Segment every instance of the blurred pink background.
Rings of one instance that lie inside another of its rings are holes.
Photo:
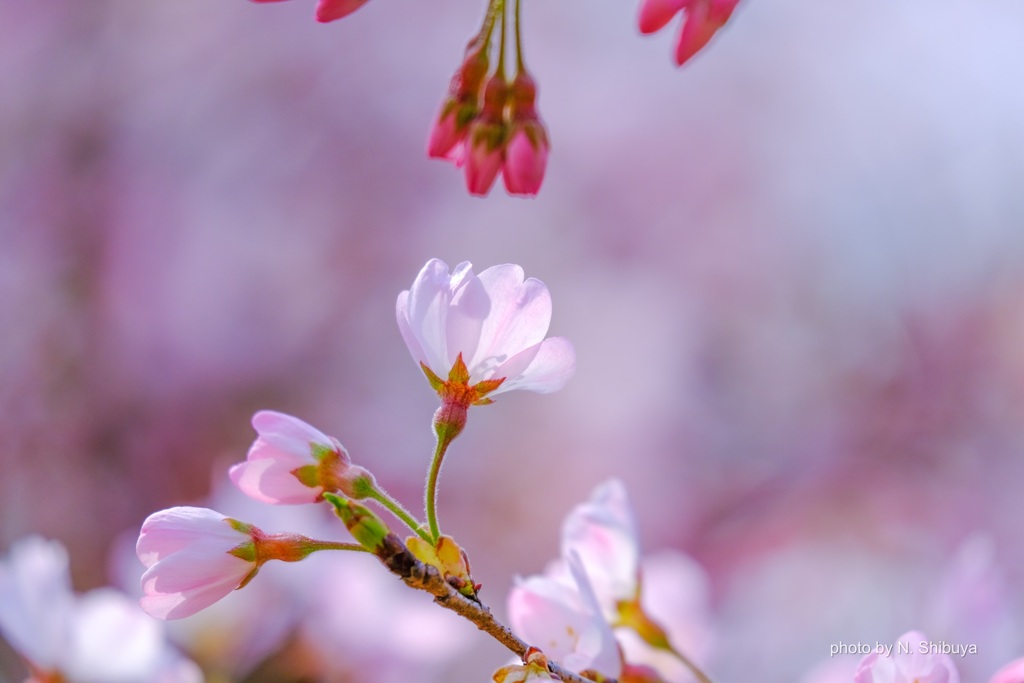
[[[312,0],[258,6],[242,0],[53,0],[0,4],[0,551],[28,532],[67,543],[78,590],[109,583],[112,541],[161,507],[203,501],[252,441],[249,416],[260,407],[290,412],[337,436],[405,504],[417,510],[432,444],[429,423],[437,401],[402,344],[394,319],[394,299],[430,256],[484,267],[514,261],[549,285],[555,302],[552,332],[574,341],[579,371],[566,390],[549,396],[511,394],[472,412],[467,430],[450,451],[441,485],[440,522],[469,549],[485,598],[500,615],[513,575],[537,572],[556,554],[561,517],[609,475],[623,478],[634,498],[646,551],[678,548],[709,572],[716,647],[708,667],[718,682],[789,683],[826,660],[835,641],[890,641],[912,627],[954,642],[977,642],[979,654],[957,662],[965,681],[982,680],[1024,649],[1024,63],[1024,4],[1014,1],[864,3],[744,2],[710,48],[681,70],[669,64],[675,26],[651,38],[637,36],[634,4],[556,0],[525,3],[525,47],[554,149],[538,199],[469,198],[459,172],[424,155],[425,138],[484,3],[374,0],[352,17],[326,26],[314,23]],[[449,680],[486,681],[507,655],[474,631],[474,648],[448,665]],[[20,681],[21,664],[2,647],[0,681]]]

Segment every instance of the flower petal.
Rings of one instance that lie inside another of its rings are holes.
[[[570,342],[564,337],[552,337],[541,342],[527,368],[516,377],[506,373],[506,368],[514,368],[520,359],[515,356],[494,372],[494,376],[505,376],[509,378],[491,396],[514,389],[520,389],[543,393],[551,393],[564,387],[575,372],[576,367],[575,352]],[[528,349],[520,353],[525,354],[533,351]]]
[[[150,567],[159,560],[186,547],[195,542],[214,536],[223,544],[226,550],[237,545],[245,539],[227,523],[225,516],[207,508],[185,507],[176,507],[153,513],[143,523],[136,547],[137,555],[144,565]]]
[[[316,17],[317,21],[324,23],[339,19],[354,12],[364,5],[369,0],[319,0],[316,10]]]
[[[550,294],[545,284],[534,278],[524,279],[523,268],[514,264],[506,264],[486,269],[477,276],[490,303],[480,329],[480,344],[472,359],[465,359],[473,379],[485,379],[493,376],[497,367],[519,352],[542,341],[550,324],[552,307]],[[455,300],[455,307],[461,307],[461,300]]]
[[[639,11],[638,22],[639,30],[644,34],[649,34],[660,30],[671,21],[674,16],[688,4],[689,0],[644,0],[641,4]]]
[[[292,473],[295,468],[284,459],[254,458],[250,456],[249,460],[232,466],[229,470],[229,475],[232,481],[240,490],[253,499],[270,504],[304,504],[316,502],[319,496],[323,491],[323,487],[308,488]]]
[[[329,448],[333,447],[332,439],[322,432],[296,417],[275,411],[263,410],[254,414],[252,424],[259,435],[266,443],[282,451],[293,454],[310,463],[313,463],[311,444],[317,444]]]
[[[467,277],[472,277],[472,266],[468,261],[457,265],[454,273],[450,273],[447,264],[437,259],[431,259],[421,270],[409,291],[405,308],[410,331],[418,344],[423,360],[437,375],[446,376],[452,365],[448,357],[446,336],[448,311],[455,291],[460,288]]]

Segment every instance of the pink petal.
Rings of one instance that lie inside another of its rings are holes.
[[[177,552],[193,543],[210,538],[216,538],[226,551],[244,541],[245,537],[226,523],[226,517],[212,510],[192,507],[176,507],[154,513],[147,518],[142,526],[136,549],[139,559],[148,567],[170,554]]]
[[[486,144],[478,144],[471,147],[467,156],[465,167],[467,188],[470,193],[477,196],[487,196],[496,178],[502,167],[503,159],[503,149],[499,147],[488,150]]]
[[[268,458],[256,459],[251,457],[248,461],[234,465],[229,470],[229,475],[233,483],[248,496],[258,501],[273,504],[306,504],[316,502],[323,489],[322,487],[310,488],[297,479],[292,472],[296,468],[289,465],[285,460]]]
[[[252,424],[261,438],[269,445],[304,461],[310,464],[315,462],[312,456],[311,444],[316,444],[328,448],[333,447],[332,439],[312,426],[297,418],[280,412],[264,410],[256,413],[252,419]]]
[[[324,23],[339,19],[354,12],[364,5],[369,0],[319,0],[316,10],[316,17],[317,21]]]
[[[445,107],[448,113],[442,113],[432,128],[428,140],[427,153],[429,157],[434,158],[448,159],[454,147],[465,138],[465,129],[460,133],[457,129],[457,106],[448,107],[447,101]]]
[[[541,343],[530,365],[517,377],[511,377],[496,390],[493,395],[514,389],[530,390],[539,393],[551,393],[564,387],[575,372],[575,352],[570,342],[562,337],[554,337],[545,340]],[[495,375],[502,376],[503,369],[499,368]],[[507,363],[510,367],[517,359],[513,358]]]
[[[675,59],[677,65],[682,65],[704,47],[728,19],[728,14],[724,17],[712,14],[711,0],[695,0],[689,4],[676,48]]]
[[[513,356],[542,341],[550,325],[552,306],[550,294],[545,284],[534,278],[524,279],[523,269],[518,265],[507,264],[489,268],[480,273],[478,277],[489,301],[490,306],[480,328],[480,343],[476,353],[472,359],[466,359],[471,375],[483,377],[495,376],[494,371]]]
[[[628,495],[621,481],[612,479],[597,487],[587,502],[573,509],[562,525],[562,556],[577,554],[588,569],[588,573],[604,612],[609,616],[614,615],[618,601],[633,599],[638,586],[639,545],[635,521]]]
[[[466,277],[472,275],[471,263],[465,262],[458,265],[452,275],[446,263],[437,259],[431,259],[421,270],[409,291],[405,307],[409,331],[416,341],[427,365],[442,377],[446,376],[452,365],[448,358],[446,336],[448,311],[453,295],[453,290],[461,286]],[[414,351],[410,345],[410,352]]]
[[[548,152],[547,145],[541,144],[535,147],[525,132],[520,130],[511,139],[506,149],[503,173],[504,182],[507,190],[510,194],[522,195],[536,195],[540,188],[545,174]]]
[[[1024,683],[1024,658],[1020,658],[999,669],[990,680],[989,683]]]
[[[682,9],[687,5],[690,0],[643,0],[640,7],[638,21],[639,30],[644,34],[653,33],[661,29]]]

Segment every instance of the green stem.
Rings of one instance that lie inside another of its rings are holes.
[[[486,49],[489,45],[497,15],[502,8],[504,0],[490,0],[484,20],[479,32],[470,43],[470,49]]]
[[[322,541],[310,539],[304,546],[311,552],[326,550],[342,550],[362,552],[368,552],[362,545],[353,543]]]
[[[517,74],[525,69],[523,58],[523,53],[521,39],[521,0],[515,0],[515,27],[516,63],[516,68]]]
[[[422,539],[433,544],[433,539],[426,531],[422,529],[422,525],[396,500],[390,496],[387,492],[376,487],[368,496],[382,505],[403,522]]]
[[[446,438],[443,432],[439,435],[429,472],[426,488],[426,512],[431,538],[425,539],[436,545],[441,535],[437,519],[436,506],[436,491],[442,462],[452,438]]]
[[[499,57],[495,72],[495,76],[505,77],[506,34],[507,16],[506,5],[505,0],[496,0],[500,6],[501,16],[501,29],[500,36]]]

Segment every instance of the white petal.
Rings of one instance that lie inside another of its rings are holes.
[[[71,591],[67,553],[60,543],[32,536],[16,541],[0,565],[0,629],[10,644],[26,658],[41,668],[53,668],[61,665],[70,645],[70,627],[74,606],[74,597]]]
[[[516,370],[520,359],[515,356],[493,374],[497,377],[504,376],[508,378],[491,396],[515,389],[529,390],[539,393],[550,393],[563,388],[576,371],[575,352],[570,342],[562,337],[553,337],[543,341],[535,352],[529,349],[521,353],[536,353],[525,370],[516,376],[505,374],[506,369]]]
[[[275,411],[264,410],[256,413],[252,419],[252,424],[262,439],[268,444],[281,450],[303,458],[312,464],[311,444],[315,443],[327,447],[332,447],[332,440],[322,432],[296,417]]]
[[[479,337],[480,341],[473,359],[466,359],[473,379],[493,376],[493,370],[519,352],[542,341],[550,324],[552,304],[549,291],[543,283],[533,278],[524,280],[524,273],[519,265],[507,264],[486,269],[477,277],[489,301],[489,306],[485,317],[482,321]],[[461,308],[461,300],[456,300],[455,304]]]
[[[453,287],[461,286],[464,279],[471,274],[471,265],[467,262],[458,265],[454,275],[449,273],[447,265],[438,259],[432,259],[423,267],[409,291],[407,303],[408,320],[410,329],[426,358],[426,364],[436,373],[445,377],[452,363],[448,360],[446,337],[447,333],[447,317],[453,294]]]
[[[574,508],[564,521],[562,529],[562,555],[567,558],[576,553],[586,567],[604,613],[610,617],[614,615],[618,601],[632,599],[636,593],[638,581],[639,546],[635,521],[627,493],[621,481],[612,479],[597,487],[588,501]]]

